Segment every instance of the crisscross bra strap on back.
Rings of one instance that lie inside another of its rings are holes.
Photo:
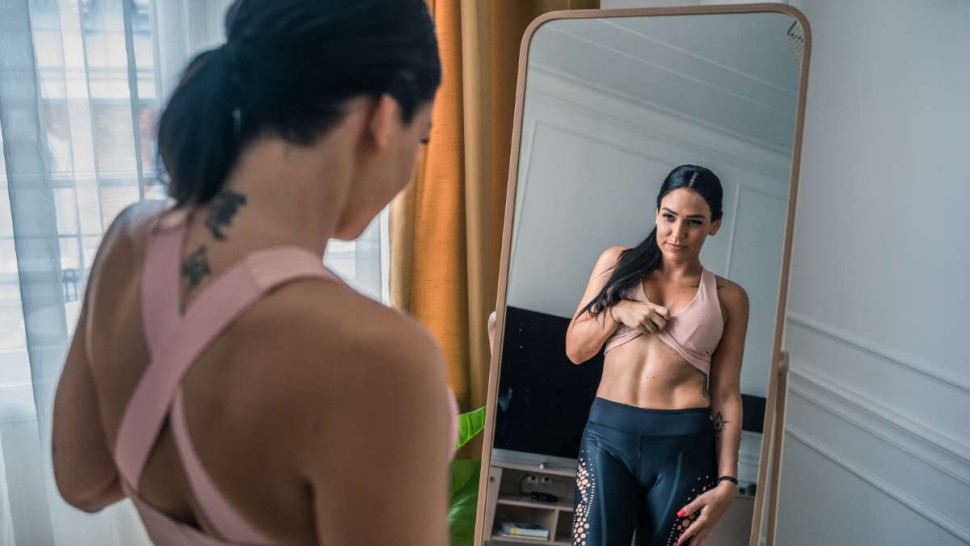
[[[116,439],[115,456],[121,476],[131,490],[136,491],[145,465],[165,421],[171,415],[170,424],[189,483],[207,519],[224,539],[251,544],[269,544],[268,540],[234,511],[208,476],[191,443],[182,404],[181,381],[201,352],[243,312],[271,289],[296,279],[315,278],[336,280],[335,276],[324,268],[318,255],[296,247],[279,247],[251,253],[211,283],[192,304],[184,317],[179,317],[178,302],[179,270],[185,229],[184,214],[177,211],[162,218],[148,239],[142,277],[142,315],[150,356],[150,362],[129,401]]]

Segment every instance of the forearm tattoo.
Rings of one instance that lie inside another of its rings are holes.
[[[247,199],[243,194],[227,190],[222,190],[213,198],[213,202],[205,220],[205,225],[209,230],[213,237],[218,240],[225,240],[226,236],[221,229],[230,225],[233,217],[238,213],[240,207],[245,206]]]
[[[715,435],[715,439],[720,440],[722,431],[723,432],[728,421],[724,420],[722,413],[718,412],[712,419],[713,419]]]

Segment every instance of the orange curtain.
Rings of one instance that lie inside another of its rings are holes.
[[[428,0],[437,28],[444,78],[436,99],[430,143],[422,153],[413,183],[391,205],[391,304],[411,314],[432,331],[442,349],[449,367],[450,382],[464,411],[486,404],[489,363],[487,317],[495,308],[519,52],[522,37],[528,24],[538,15],[553,10],[598,8],[600,0]]]

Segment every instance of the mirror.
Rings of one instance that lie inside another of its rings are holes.
[[[581,519],[574,520],[576,489],[581,441],[604,368],[604,350],[577,366],[566,356],[565,335],[599,256],[607,247],[636,247],[656,226],[656,199],[666,175],[680,164],[702,165],[717,174],[723,189],[723,215],[719,232],[705,240],[699,257],[704,268],[745,288],[750,303],[740,379],[743,419],[738,464],[739,493],[704,545],[757,544],[760,517],[770,452],[762,443],[767,415],[771,414],[784,311],[807,66],[807,26],[801,13],[787,6],[762,5],[569,12],[553,13],[534,22],[523,44],[489,396],[476,545],[531,542],[590,546]],[[655,544],[676,544],[676,534],[666,529]],[[591,478],[581,466],[579,480]]]

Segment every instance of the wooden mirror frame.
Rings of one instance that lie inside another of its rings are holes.
[[[498,282],[494,347],[503,347],[509,266],[518,177],[529,47],[536,31],[544,24],[559,20],[605,18],[743,14],[748,13],[780,13],[790,16],[802,26],[804,39],[793,140],[787,213],[773,345],[759,463],[758,480],[749,542],[749,546],[759,546],[763,517],[767,510],[766,546],[773,546],[776,522],[777,496],[780,483],[780,461],[783,444],[787,384],[788,354],[783,351],[785,318],[798,184],[811,47],[811,31],[806,17],[798,10],[785,4],[757,3],[730,5],[561,11],[544,14],[533,21],[525,31],[520,50],[501,256]],[[491,356],[487,400],[488,409],[483,437],[483,447],[474,539],[475,546],[483,546],[485,538],[484,520],[495,420],[495,404],[500,376],[501,350],[493,350]]]

